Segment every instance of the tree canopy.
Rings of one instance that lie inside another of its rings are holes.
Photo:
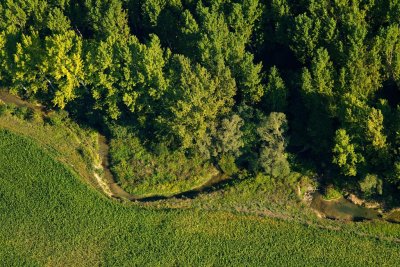
[[[335,173],[337,181],[351,181],[367,192],[370,184],[382,183],[383,194],[397,192],[400,182],[400,0],[308,0],[300,1],[278,0],[142,0],[89,0],[85,1],[69,0],[5,0],[0,3],[0,85],[23,97],[37,100],[54,109],[65,109],[87,123],[95,121],[115,138],[122,127],[151,151],[158,154],[164,146],[169,153],[177,153],[188,160],[196,158],[209,164],[234,166],[254,172],[263,172],[275,177],[286,174],[295,162],[304,162],[321,172]]]

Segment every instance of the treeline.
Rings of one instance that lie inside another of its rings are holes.
[[[400,0],[304,0],[300,1],[282,0],[106,0],[5,0],[0,5],[0,84],[24,97],[38,100],[57,109],[65,109],[79,120],[107,128],[112,138],[112,163],[115,174],[127,187],[144,183],[148,186],[160,183],[179,183],[196,174],[214,165],[230,176],[243,169],[251,173],[263,172],[274,177],[286,177],[292,168],[309,168],[325,174],[323,183],[334,183],[337,187],[361,190],[367,195],[394,195],[400,183]]]

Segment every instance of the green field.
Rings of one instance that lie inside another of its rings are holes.
[[[0,130],[0,266],[94,266],[98,265],[115,266],[275,266],[307,266],[318,265],[365,266],[369,265],[396,266],[399,262],[400,244],[336,231],[332,231],[281,220],[233,214],[226,212],[214,212],[191,209],[187,210],[172,210],[141,207],[137,205],[123,205],[110,200],[81,182],[68,168],[57,162],[27,138],[16,135],[4,130]]]

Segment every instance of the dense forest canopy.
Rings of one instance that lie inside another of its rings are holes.
[[[173,183],[184,177],[206,173],[214,167],[229,175],[244,172],[255,174],[260,172],[282,179],[293,170],[311,169],[321,175],[323,183],[362,192],[366,196],[395,196],[400,186],[400,0],[151,0],[5,0],[0,3],[0,85],[25,98],[39,101],[54,109],[66,110],[76,120],[104,129],[111,137],[113,171],[120,180],[135,179],[136,184],[152,174],[150,186],[166,179]]]

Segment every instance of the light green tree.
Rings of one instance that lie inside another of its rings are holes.
[[[336,133],[334,141],[335,145],[332,151],[333,153],[333,163],[337,165],[340,169],[343,175],[348,176],[357,176],[357,166],[364,161],[363,157],[355,151],[355,146],[351,142],[350,138],[347,133],[345,129],[338,129]]]
[[[73,31],[70,30],[63,33],[51,35],[46,37],[45,42],[46,49],[45,58],[41,66],[42,72],[49,76],[47,78],[52,94],[52,101],[54,105],[63,109],[68,102],[75,99],[78,95],[78,91],[79,87],[84,85],[83,77],[84,79],[83,61],[81,57],[82,49],[82,39]]]
[[[168,127],[167,133],[178,137],[180,145],[183,149],[192,148],[196,146],[198,150],[207,156],[211,142],[211,135],[215,130],[217,122],[217,118],[224,116],[229,112],[233,104],[233,97],[236,91],[234,80],[230,76],[230,72],[222,67],[219,69],[224,72],[217,75],[213,76],[203,67],[198,64],[192,64],[189,59],[182,56],[173,56],[171,64],[171,83],[164,102],[164,110],[158,120],[162,128]]]
[[[285,134],[288,129],[288,126],[285,114],[281,113],[272,112],[266,119],[261,122],[259,127],[257,128],[257,132],[262,143],[262,148],[261,146],[258,162],[259,165],[263,170],[265,172],[273,177],[283,177],[287,176],[290,172],[290,168],[285,150],[288,142],[287,142]]]
[[[21,38],[21,42],[17,43],[16,51],[14,55],[14,62],[12,72],[12,80],[13,86],[12,90],[26,95],[33,95],[42,90],[47,91],[48,85],[46,74],[41,67],[45,57],[45,52],[42,41],[39,36],[38,32],[33,31],[30,35],[23,34]]]

